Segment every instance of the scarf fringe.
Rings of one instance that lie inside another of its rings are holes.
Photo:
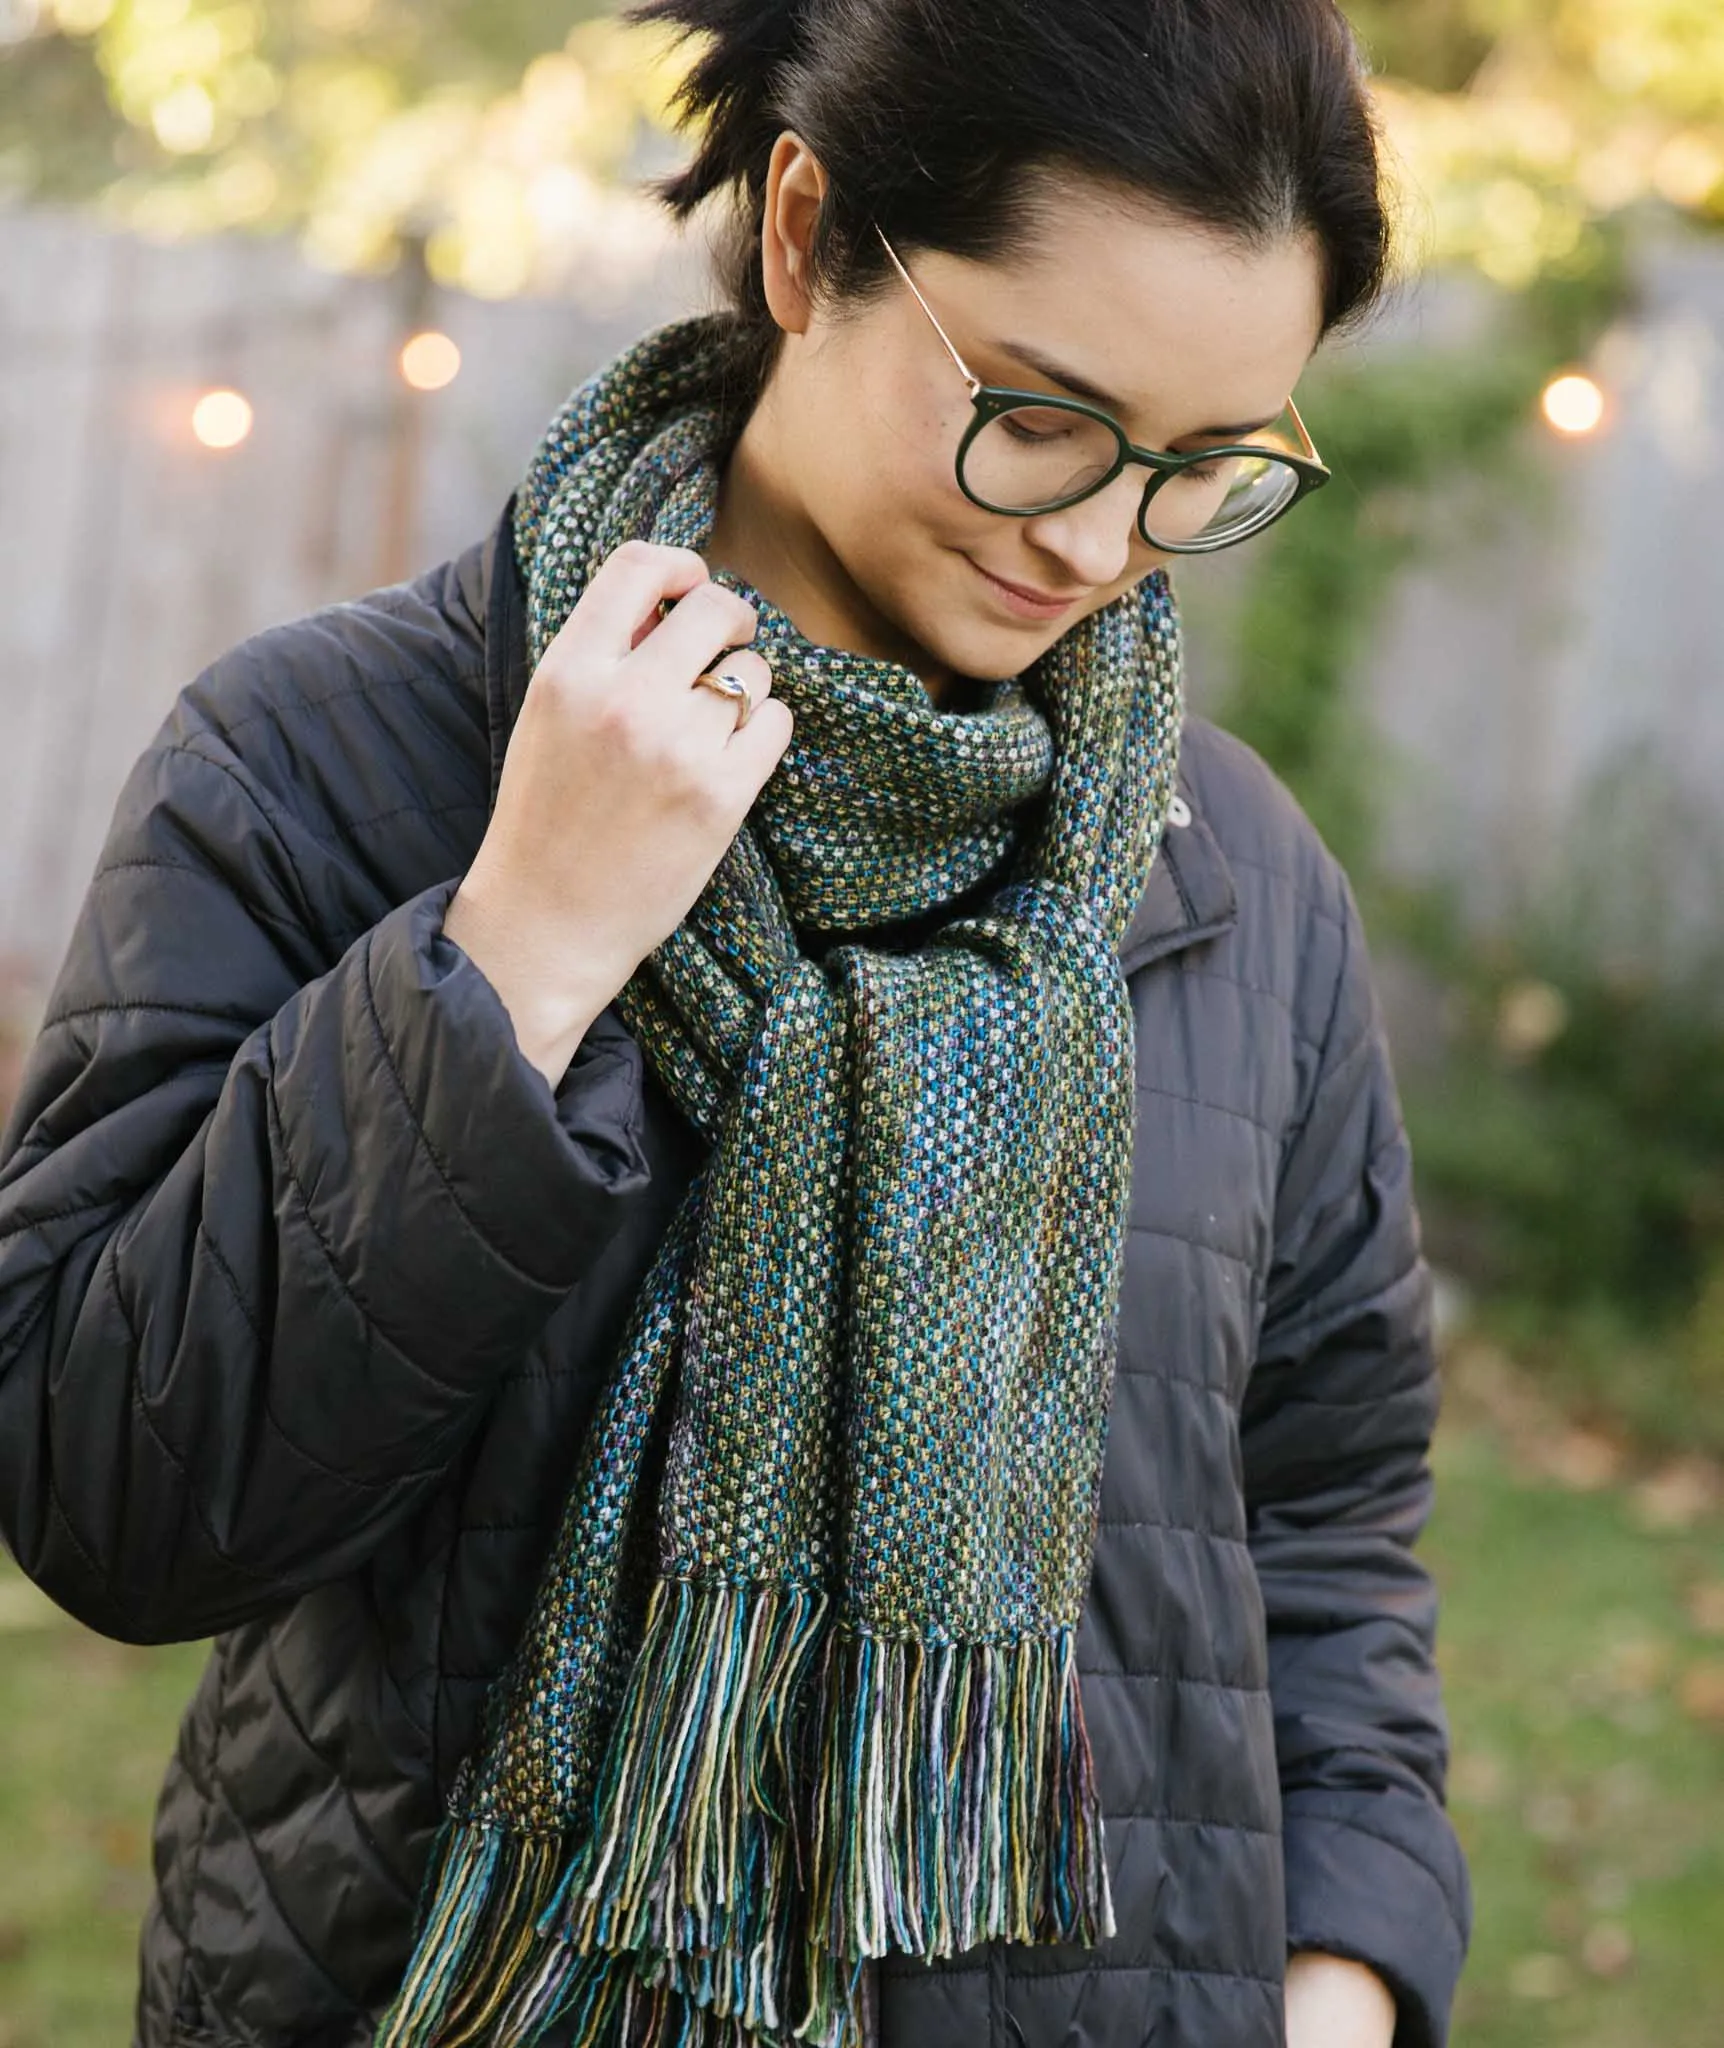
[[[795,1893],[794,1766],[791,1743],[796,1703],[823,1631],[828,1603],[821,1591],[778,1585],[699,1585],[684,1578],[658,1583],[648,1608],[644,1639],[612,1734],[594,1802],[596,1829],[551,1909],[559,1937],[579,1954],[626,1951],[665,1960],[678,1989],[714,2012],[768,2032],[780,2027],[782,1981]]]
[[[1013,1644],[926,1643],[822,1628],[827,1602],[817,1591],[663,1580],[654,1590],[643,1643],[595,1791],[593,1836],[559,1875],[561,1837],[508,1838],[491,1821],[446,1827],[417,1952],[377,2048],[531,2043],[555,2017],[571,2017],[576,2048],[638,2040],[653,2047],[728,2041],[733,2031],[852,2048],[861,1960],[893,1950],[930,1957],[958,1953],[988,1938],[1092,1943],[1115,1929],[1071,1629]],[[825,1788],[803,1833],[796,1827],[795,1707],[822,1633],[814,1690],[812,1785]]]
[[[567,1845],[564,1836],[508,1835],[497,1823],[448,1820],[439,1831],[422,1897],[418,1940],[401,1988],[379,2026],[375,2048],[457,2048],[489,2039],[502,2010],[513,2001],[521,1970],[531,1962],[541,1918],[560,1881]]]
[[[1063,1628],[1048,1636],[1007,1644],[928,1643],[833,1632],[823,1673],[822,1800],[815,1817],[808,1925],[809,2005],[796,2034],[822,2048],[847,2048],[852,2039],[856,1959],[897,1951],[929,1957],[956,1954],[994,1937],[1020,1942],[1093,1942],[1114,1932],[1114,1915],[1076,1665],[1074,1629]]]

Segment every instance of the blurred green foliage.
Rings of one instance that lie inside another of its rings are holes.
[[[1429,256],[1472,264],[1498,284],[1520,287],[1575,257],[1599,229],[1653,199],[1703,220],[1724,221],[1724,11],[1712,0],[1424,0],[1343,0],[1381,74],[1380,97],[1393,158],[1401,165],[1409,232]]]
[[[0,191],[91,204],[119,225],[168,240],[228,229],[297,233],[308,257],[330,269],[355,272],[392,268],[407,244],[422,244],[436,279],[490,297],[548,287],[597,240],[650,239],[660,226],[650,203],[615,183],[644,134],[661,134],[673,75],[665,36],[627,31],[595,0],[290,0],[12,0],[9,18],[34,26],[11,37],[0,72]]]
[[[1577,359],[1622,304],[1627,287],[1623,235],[1612,229],[1523,293],[1501,294],[1488,347],[1319,356],[1301,388],[1333,482],[1263,542],[1238,611],[1225,630],[1232,686],[1223,720],[1276,765],[1348,867],[1368,868],[1380,767],[1357,724],[1347,689],[1395,572],[1429,542],[1436,489],[1466,478],[1481,516],[1516,517],[1537,499],[1538,477],[1522,457],[1541,389],[1554,369]]]
[[[1539,517],[1543,479],[1533,461],[1537,394],[1553,372],[1578,360],[1626,299],[1625,238],[1615,230],[1522,292],[1502,294],[1490,346],[1347,358],[1307,379],[1308,414],[1336,480],[1267,541],[1230,626],[1232,691],[1219,713],[1284,775],[1354,877],[1377,945],[1409,955],[1444,1002],[1444,1057],[1402,1077],[1433,1252],[1473,1287],[1485,1320],[1570,1397],[1658,1442],[1724,1451],[1724,923],[1689,975],[1627,969],[1612,943],[1601,878],[1578,873],[1568,894],[1485,941],[1439,889],[1392,885],[1374,866],[1375,824],[1393,780],[1348,691],[1397,568],[1438,541],[1446,506],[1471,521]],[[1671,857],[1656,841],[1640,851],[1648,868]]]
[[[1480,1278],[1499,1287],[1517,1286],[1553,1302],[1612,1303],[1645,1332],[1666,1332],[1705,1297],[1724,1255],[1724,934],[1684,970],[1641,971],[1599,956],[1581,909],[1525,916],[1507,932],[1480,939],[1439,892],[1377,889],[1385,930],[1417,954],[1446,990],[1447,1035],[1467,1085],[1446,1116],[1430,1115],[1420,1151],[1421,1178],[1438,1194],[1477,1191],[1488,1207],[1477,1217],[1469,1263]]]
[[[1583,931],[1536,924],[1483,947],[1435,902],[1378,892],[1378,928],[1415,947],[1448,991],[1449,1051],[1439,1071],[1409,1074],[1404,1091],[1427,1221],[1436,1254],[1482,1291],[1484,1319],[1522,1359],[1585,1411],[1624,1423],[1645,1441],[1724,1456],[1724,1012],[1717,979],[1629,976],[1588,954]]]
[[[1407,1078],[1407,1107],[1434,1247],[1482,1292],[1483,1316],[1565,1393],[1655,1442],[1724,1453],[1724,1034],[1717,989],[1634,978],[1587,947],[1585,921],[1523,927],[1481,947],[1440,894],[1391,889],[1372,872],[1381,773],[1345,688],[1391,583],[1459,485],[1511,517],[1537,505],[1539,478],[1522,457],[1542,381],[1579,357],[1622,298],[1624,235],[1649,199],[1703,221],[1724,219],[1724,7],[1706,0],[1345,0],[1373,58],[1392,155],[1405,167],[1409,253],[1456,260],[1511,290],[1490,348],[1321,366],[1301,394],[1336,481],[1268,542],[1235,624],[1233,697],[1221,715],[1279,766],[1355,874],[1377,943],[1409,953],[1444,996],[1446,1061]],[[133,226],[170,236],[230,227],[300,232],[315,259],[347,269],[381,268],[419,236],[440,279],[498,296],[543,282],[545,255],[608,205],[601,189],[663,118],[675,77],[666,57],[620,36],[594,0],[14,0],[0,84],[0,189],[93,203]],[[1426,1545],[1443,1581],[1445,1679],[1460,1763],[1454,1806],[1478,1881],[1478,1939],[1456,2023],[1467,2048],[1710,2046],[1724,2010],[1724,1787],[1717,1730],[1677,1710],[1680,1676],[1724,1716],[1724,1657],[1689,1618],[1684,1595],[1716,1562],[1716,1533],[1664,1539],[1631,1527],[1619,1497],[1534,1486],[1482,1435],[1440,1439],[1441,1508]],[[0,1557],[0,1717],[12,1743],[0,1806],[0,2048],[78,2048],[123,2038],[149,1808],[201,1650],[146,1652],[98,1642],[34,1599]]]
[[[476,291],[505,295],[545,284],[578,216],[604,211],[603,184],[639,150],[642,128],[664,129],[679,67],[664,39],[624,34],[600,0],[92,0],[10,0],[0,11],[0,190],[96,200],[118,220],[170,237],[232,227],[298,231],[317,260],[351,270],[391,266],[407,241],[430,238],[433,274]],[[1701,218],[1724,218],[1724,9],[1698,0],[1344,0],[1372,59],[1393,164],[1403,169],[1405,228],[1416,254],[1469,262],[1497,282],[1519,286],[1569,261],[1604,224],[1652,196]]]
[[[1514,474],[1513,446],[1541,383],[1545,356],[1530,347],[1512,347],[1438,363],[1425,356],[1313,374],[1305,382],[1308,416],[1319,426],[1321,452],[1334,473],[1330,486],[1266,540],[1227,638],[1232,686],[1222,721],[1263,754],[1289,783],[1345,865],[1367,868],[1380,778],[1348,689],[1395,573],[1422,544],[1426,492],[1457,471],[1524,491],[1528,479]]]

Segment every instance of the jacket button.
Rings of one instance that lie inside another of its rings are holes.
[[[1190,825],[1192,818],[1191,810],[1183,796],[1176,794],[1170,800],[1167,815],[1169,824],[1176,828],[1183,828]]]

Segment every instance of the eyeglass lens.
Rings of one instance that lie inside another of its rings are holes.
[[[963,458],[963,483],[972,495],[998,510],[1016,512],[1051,510],[1076,501],[1095,489],[1115,465],[1120,448],[1112,430],[1101,421],[1062,408],[1022,406],[995,415],[970,441]],[[1149,542],[1177,547],[1241,537],[1274,516],[1292,497],[1299,483],[1298,472],[1266,447],[1261,453],[1225,455],[1165,477],[1149,500],[1144,528]]]

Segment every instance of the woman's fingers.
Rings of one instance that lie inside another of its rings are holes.
[[[663,618],[640,639],[628,665],[636,672],[635,687],[647,687],[674,718],[711,719],[713,729],[735,746],[741,733],[752,728],[772,693],[772,672],[766,660],[748,644],[758,624],[756,610],[745,598],[710,579],[699,584],[666,609]],[[694,680],[702,674],[723,672],[740,678],[749,692],[749,717],[739,723],[734,701]],[[775,762],[788,739],[788,714],[768,725],[779,734],[770,756]],[[757,748],[758,737],[743,754],[751,760]]]
[[[708,580],[693,588],[667,610],[663,618],[641,641],[632,657],[633,665],[655,683],[673,690],[690,682],[695,675],[723,664],[732,651],[741,649],[755,636],[758,615],[746,599],[722,585]]]
[[[790,745],[794,721],[789,707],[779,697],[771,697],[759,704],[746,723],[734,732],[724,751],[724,765],[735,773],[742,809],[746,812]]]
[[[763,657],[746,644],[758,626],[755,608],[739,594],[711,580],[706,564],[695,551],[632,540],[615,551],[600,567],[539,664],[571,681],[583,673],[608,699],[625,692],[650,716],[712,732],[724,743],[728,772],[759,787],[788,744],[792,720],[788,709],[772,701],[772,671]],[[740,723],[735,700],[695,682],[698,675],[719,670],[739,677],[748,689],[750,714]]]
[[[587,1024],[694,905],[791,739],[792,713],[771,691],[772,676],[759,651],[744,645],[756,628],[752,606],[710,579],[705,564],[691,552],[633,542],[604,562],[532,674],[506,753],[497,799],[483,842],[450,908],[457,942],[467,946],[532,1039],[534,1063],[554,1081]],[[715,667],[742,678],[753,707],[739,726],[736,701],[695,681]]]
[[[695,551],[630,540],[622,545],[600,565],[555,638],[579,641],[584,651],[620,661],[656,630],[660,606],[675,602],[709,581],[707,566]]]

